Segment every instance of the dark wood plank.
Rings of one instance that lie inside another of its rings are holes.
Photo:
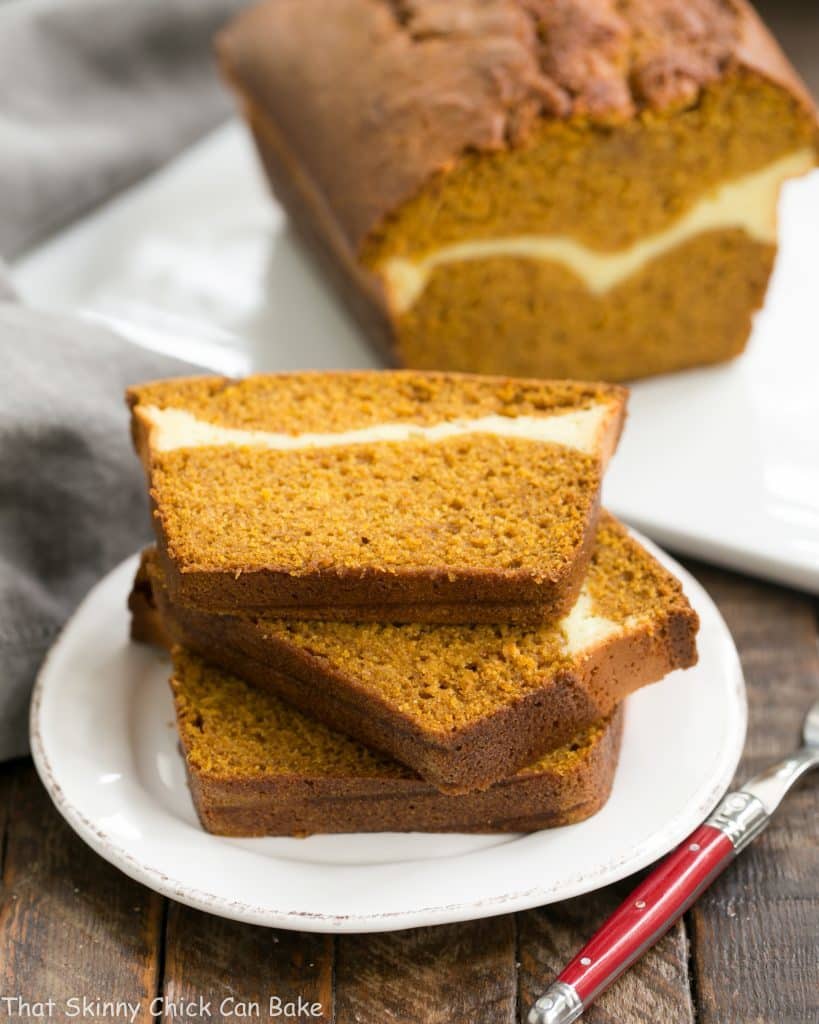
[[[0,764],[0,877],[1,879],[7,838],[7,826],[15,777],[20,769],[21,761],[13,761]]]
[[[626,896],[636,882],[632,879],[598,892],[543,908],[518,914],[520,965],[519,973],[521,1022],[525,1022],[528,1009],[582,945]],[[671,932],[624,975],[586,1011],[582,1021],[595,1024],[693,1024],[694,1014],[689,983],[686,939],[683,925],[681,921]]]
[[[690,912],[690,931],[698,1000],[698,1017],[702,1024],[724,1024],[731,1021],[765,1024],[802,1024],[819,1020],[819,848],[815,827],[819,816],[819,780],[814,776],[789,795],[769,828],[710,889]],[[737,777],[739,781],[787,753],[797,744],[804,711],[819,695],[819,655],[817,651],[817,619],[812,601],[804,595],[696,566],[696,572],[718,602],[737,642],[748,683],[750,720],[746,753]]]
[[[333,1019],[332,979],[333,975],[333,938],[329,936],[304,934],[250,926],[210,916],[172,902],[168,910],[166,934],[163,994],[166,1007],[193,1004],[197,1012],[184,1012],[175,1019],[196,1019],[196,1014],[213,1024],[244,1019],[256,1021],[278,1020],[329,1024]],[[200,1011],[200,1002],[209,1004],[207,1017]]]
[[[336,1024],[503,1024],[512,1024],[516,1017],[516,943],[514,917],[506,916],[482,921],[392,933],[341,937],[338,941],[336,963]]]
[[[54,810],[29,761],[16,764],[8,816],[0,918],[0,993],[32,1000],[55,1000],[54,1020],[70,1019],[68,999],[125,1000],[141,1007],[140,1020],[149,1020],[148,1008],[157,988],[158,956],[163,898],[136,884],[101,859],[78,839]]]

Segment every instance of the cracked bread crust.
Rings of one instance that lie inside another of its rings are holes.
[[[348,249],[344,276],[362,280],[349,260],[384,219],[438,172],[449,170],[468,151],[495,151],[522,143],[542,118],[616,125],[647,111],[662,113],[691,104],[708,84],[744,69],[782,86],[809,110],[813,108],[807,92],[750,5],[740,0],[420,0],[338,0],[330,14],[318,0],[270,0],[242,14],[218,36],[217,49],[224,76],[238,91],[276,186],[300,208],[295,220],[313,220],[328,252]]]

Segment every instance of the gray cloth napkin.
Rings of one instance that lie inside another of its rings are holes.
[[[36,313],[16,303],[8,269],[0,263],[0,760],[27,751],[27,709],[31,685],[45,653],[76,604],[100,576],[149,539],[149,520],[141,470],[131,450],[122,390],[131,382],[192,371],[187,364],[142,350],[91,322]],[[242,4],[241,0],[142,0],[133,4],[97,0],[8,0],[0,5],[0,257],[11,259],[117,191],[134,182],[222,120],[230,108],[229,98],[216,79],[210,46],[213,33]]]
[[[106,0],[8,0],[0,5],[0,256],[11,259],[114,192],[138,180],[225,117],[230,108],[230,98],[217,79],[212,54],[212,37],[244,0],[140,0],[131,3]]]
[[[43,657],[77,602],[102,575],[150,539],[150,522],[143,473],[131,446],[123,392],[127,385],[148,379],[193,372],[188,364],[137,348],[89,321],[34,313],[14,303],[0,301],[0,375],[3,381],[0,399],[0,760],[27,752],[27,709],[31,686]]]

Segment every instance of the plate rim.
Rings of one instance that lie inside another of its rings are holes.
[[[730,640],[733,684],[728,692],[736,715],[731,748],[722,752],[721,771],[696,805],[686,807],[627,853],[561,883],[558,887],[538,886],[456,903],[416,907],[406,910],[341,914],[271,908],[260,903],[253,904],[197,888],[134,856],[115,837],[90,819],[66,794],[49,759],[41,728],[41,709],[48,678],[75,621],[111,577],[129,563],[135,566],[138,553],[126,557],[95,583],[66,622],[40,666],[33,689],[29,717],[31,751],[36,770],[58,812],[86,844],[129,877],[167,897],[207,913],[266,927],[336,934],[390,931],[485,918],[544,906],[596,890],[631,875],[656,860],[682,841],[710,812],[730,784],[745,745],[748,711],[744,674],[732,636],[715,602],[696,578],[659,547],[636,530],[629,528],[631,534],[675,573],[682,575],[685,588],[691,580],[700,596],[710,605]],[[203,829],[200,834],[206,843],[212,838]]]

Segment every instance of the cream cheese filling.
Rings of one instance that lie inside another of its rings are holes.
[[[461,242],[443,246],[416,260],[395,257],[387,260],[377,269],[385,282],[391,309],[400,315],[410,309],[423,292],[434,270],[448,263],[505,256],[557,262],[576,274],[593,294],[603,294],[644,267],[655,258],[702,233],[713,230],[742,229],[755,241],[772,244],[776,242],[776,212],[779,189],[786,179],[805,173],[817,163],[812,148],[805,148],[777,160],[762,169],[723,184],[701,199],[674,224],[623,249],[607,253],[596,251],[566,236],[552,235],[521,235]]]
[[[311,433],[291,434],[224,427],[198,418],[187,411],[176,408],[142,407],[137,412],[148,427],[151,449],[157,453],[182,448],[225,446],[286,450],[329,447],[380,442],[403,442],[419,439],[434,441],[480,433],[562,445],[607,458],[611,444],[609,425],[618,412],[615,403],[601,401],[589,407],[539,416],[508,417],[494,414],[472,419],[455,419],[426,426],[403,422],[383,423],[365,428],[327,433]]]
[[[595,613],[593,599],[584,587],[580,593],[573,607],[560,623],[564,636],[564,648],[567,654],[576,656],[616,636],[625,634],[638,625],[637,617],[631,616],[620,622],[608,619]]]

